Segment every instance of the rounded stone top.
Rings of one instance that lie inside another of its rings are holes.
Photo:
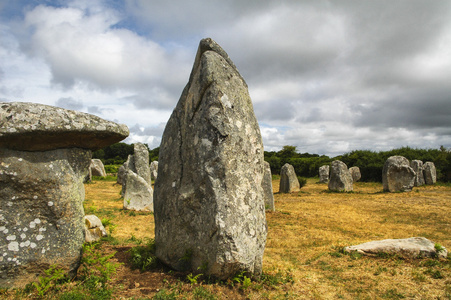
[[[20,102],[0,102],[0,148],[7,148],[15,150],[30,151],[43,151],[64,148],[72,148],[74,147],[95,150],[102,148],[125,139],[129,135],[129,131],[126,125],[108,121],[96,116],[89,114],[41,104]]]

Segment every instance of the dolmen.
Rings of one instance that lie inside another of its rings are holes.
[[[447,256],[447,250],[443,247],[436,247],[435,243],[423,237],[411,237],[413,238],[399,239],[389,239],[377,241],[373,241],[357,245],[346,247],[344,248],[344,252],[350,253],[355,252],[368,256],[374,256],[382,254],[395,255],[411,258],[433,257],[446,258]]]
[[[134,143],[134,154],[129,156],[124,165],[125,172],[123,176],[122,183],[123,208],[128,210],[145,211],[149,212],[153,211],[153,190],[151,184],[151,179],[149,161],[149,153],[147,147],[141,143]]]
[[[413,187],[415,182],[416,172],[410,166],[409,160],[402,156],[390,156],[386,161],[383,168],[382,172],[382,176],[383,190],[386,192],[410,192]]]
[[[227,279],[243,271],[249,277],[259,277],[262,271],[262,259],[266,241],[267,231],[263,186],[264,168],[263,146],[260,130],[256,119],[246,83],[225,51],[214,41],[208,38],[200,41],[190,78],[165,128],[161,143],[159,159],[159,171],[154,190],[154,208],[156,255],[162,262],[175,269],[212,276],[221,279]]]
[[[85,240],[84,231],[84,216],[83,203],[85,195],[83,181],[88,173],[91,162],[91,151],[99,149],[120,141],[127,137],[129,133],[127,126],[107,121],[93,115],[40,104],[11,102],[0,104],[0,287],[22,287],[38,278],[41,272],[53,265],[68,272],[70,276],[74,276],[80,263],[82,247]]]
[[[279,193],[290,193],[300,191],[300,184],[296,174],[293,166],[287,163],[282,166],[280,176]]]
[[[348,169],[346,164],[340,160],[336,160],[331,163],[330,172],[330,176],[328,186],[329,191],[343,192],[348,192],[353,191],[353,179],[351,174]]]
[[[319,182],[322,183],[328,183],[329,181],[329,176],[330,166],[328,165],[324,165],[319,168]]]
[[[360,168],[356,166],[354,166],[349,168],[349,172],[351,173],[351,176],[353,180],[353,182],[356,182],[360,180],[362,176],[361,175]]]

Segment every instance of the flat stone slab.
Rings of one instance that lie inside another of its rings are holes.
[[[5,148],[24,151],[42,151],[74,147],[95,150],[102,148],[122,140],[129,135],[129,131],[126,125],[112,122],[90,114],[65,109],[41,104],[21,102],[0,102],[0,148]]]
[[[447,258],[447,251],[444,247],[441,251],[437,251],[433,242],[423,237],[411,237],[413,238],[401,239],[389,239],[377,241],[373,241],[353,246],[345,247],[344,251],[349,253],[353,252],[357,252],[361,254],[370,256],[380,254],[378,253],[393,254],[398,254],[414,258],[423,257],[438,257]]]

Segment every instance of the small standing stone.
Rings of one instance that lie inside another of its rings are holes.
[[[300,185],[299,181],[297,177],[293,166],[287,163],[281,168],[280,179],[279,193],[289,193],[293,192],[300,191]]]
[[[409,160],[402,156],[391,156],[386,161],[383,168],[382,175],[383,190],[390,192],[398,192],[402,191],[409,192],[413,189],[416,173],[410,166]]]
[[[151,186],[149,158],[149,154],[146,146],[141,143],[134,143],[134,154],[129,156],[127,160],[124,164],[124,167],[126,171],[123,183],[122,193],[124,200],[123,205],[124,209],[127,209],[141,211],[153,211],[153,190]]]
[[[425,184],[430,185],[432,185],[436,183],[436,170],[435,166],[433,162],[426,162],[423,166],[423,172],[424,176]]]
[[[415,172],[416,173],[414,181],[414,186],[421,186],[425,184],[425,182],[423,172],[423,162],[419,160],[412,160],[410,164],[410,166]]]
[[[151,178],[154,180],[156,180],[158,175],[158,161],[152,161],[150,165]]]
[[[103,164],[101,160],[99,159],[93,159],[92,158],[90,167],[91,173],[91,175],[94,176],[106,177],[107,175]]]
[[[353,190],[353,179],[351,174],[348,169],[346,164],[343,161],[336,160],[331,163],[330,174],[330,179],[328,185],[329,190],[334,191],[344,191],[348,192]]]
[[[108,235],[101,221],[97,216],[93,215],[87,215],[84,217],[85,225],[85,242],[91,243],[99,240],[103,237],[109,236]]]
[[[330,166],[328,165],[324,165],[319,168],[319,182],[322,183],[328,183],[329,181],[329,174]]]
[[[262,183],[262,185],[265,197],[265,208],[272,211],[275,211],[274,199],[272,183],[272,177],[270,165],[269,163],[265,161],[264,164],[264,169],[265,167]]]
[[[350,172],[354,183],[355,182],[356,182],[360,180],[361,179],[361,175],[360,168],[356,166],[352,166],[354,167],[349,168],[349,172]]]

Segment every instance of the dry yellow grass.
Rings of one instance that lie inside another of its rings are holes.
[[[275,193],[276,212],[267,212],[268,236],[264,258],[264,273],[274,274],[280,271],[292,275],[295,282],[278,288],[264,290],[255,288],[247,290],[245,297],[252,299],[385,299],[451,299],[451,260],[409,260],[393,257],[358,257],[341,254],[340,250],[345,246],[381,239],[423,236],[450,249],[451,245],[451,186],[427,186],[416,188],[410,193],[382,193],[382,185],[375,183],[355,183],[353,193],[328,193],[326,184],[318,184],[315,179],[310,179],[300,192],[289,194]],[[116,226],[112,234],[122,242],[134,235],[140,239],[154,237],[153,215],[149,213],[132,215],[122,209],[119,186],[110,181],[96,181],[92,184],[86,185],[86,195],[85,210],[95,212],[100,218],[109,218]],[[278,181],[273,180],[274,191],[278,191]]]

